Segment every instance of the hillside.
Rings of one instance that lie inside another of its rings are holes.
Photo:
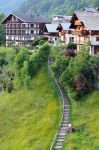
[[[44,150],[48,150],[50,146],[57,129],[60,118],[61,112],[59,99],[57,97],[55,93],[53,84],[48,76],[48,73],[46,67],[42,69],[41,70],[37,76],[31,81],[31,90],[26,91],[26,89],[22,87],[18,89],[11,94],[5,93],[0,94],[0,149],[3,150],[9,150],[7,149],[14,150],[39,150],[43,149]]]
[[[0,0],[0,12],[2,12],[8,14],[16,10],[16,8],[17,10],[20,5],[20,3],[21,5],[24,0],[19,1],[21,0],[3,0],[5,1]]]
[[[83,6],[90,5],[97,5],[98,1],[99,2],[98,0],[92,1],[94,0],[79,0],[81,1],[77,0],[53,0],[55,1],[51,0],[40,0],[42,1],[36,0],[26,0],[21,6],[19,10],[21,12],[32,12],[41,14],[46,16],[50,16],[54,14],[70,14],[75,10],[83,9],[85,7]]]
[[[71,114],[71,121],[74,126],[74,127],[79,129],[80,130],[73,133],[69,135],[65,142],[63,150],[67,150],[65,149],[72,150],[98,150],[99,148],[99,115],[99,91],[92,92],[94,93],[82,97],[78,102],[71,99],[71,109],[72,107]],[[82,131],[81,128],[83,127],[84,127]]]

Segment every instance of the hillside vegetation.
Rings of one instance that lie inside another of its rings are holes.
[[[68,48],[72,46],[72,48],[76,45],[70,44],[66,47],[60,46],[53,47],[51,50],[51,54],[50,54],[52,61],[51,67],[53,71],[53,74],[61,84],[64,88],[66,92],[67,93],[71,108],[70,122],[73,126],[72,132],[68,134],[68,138],[67,136],[66,139],[63,150],[98,150],[99,148],[99,97],[99,91],[96,91],[96,82],[98,82],[97,74],[99,73],[99,56],[93,56],[89,55],[89,48],[86,46],[82,46],[78,53],[76,55],[72,50],[70,54]]]
[[[90,5],[95,6],[99,6],[99,2],[98,0],[92,1],[94,0],[79,0],[81,1],[77,0],[40,0],[42,1],[36,0],[26,0],[21,6],[19,10],[21,12],[31,12],[41,14],[46,16],[50,16],[51,18],[51,15],[58,14],[70,14],[75,10],[79,10],[84,8],[84,6]]]
[[[50,147],[52,141],[57,130],[61,114],[61,105],[59,100],[56,95],[54,88],[54,86],[49,77],[46,67],[44,67],[32,81],[31,79],[31,89],[27,90],[26,88],[22,87],[18,88],[10,94],[6,93],[1,93],[0,96],[0,149],[3,150],[39,150],[43,149],[44,150],[48,150]]]
[[[74,132],[68,135],[68,137],[65,142],[63,150],[95,150],[99,150],[99,117],[99,91],[96,91],[86,96],[83,96],[78,102],[73,100],[74,99],[70,98],[71,102],[71,121],[75,128],[81,129],[83,127],[82,131]]]

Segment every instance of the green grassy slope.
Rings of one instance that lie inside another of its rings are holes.
[[[50,146],[56,132],[60,118],[61,112],[61,106],[60,102],[55,93],[53,83],[51,82],[47,72],[46,68],[43,68],[39,73],[37,77],[36,77],[31,81],[32,89],[27,91],[26,89],[22,88],[18,89],[11,94],[7,94],[7,93],[0,94],[0,150],[48,150]]]
[[[82,126],[84,123],[85,127],[83,133],[81,132],[77,132],[70,134],[69,133],[68,139],[67,139],[65,144],[63,150],[99,150],[99,91],[96,91],[91,94],[83,98],[80,102],[76,102],[73,100],[71,100],[72,104],[72,109],[71,113],[72,119],[71,117],[72,122],[75,127]]]

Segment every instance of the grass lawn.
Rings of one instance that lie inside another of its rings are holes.
[[[48,76],[48,73],[46,67],[39,72],[39,73],[31,82],[31,86],[33,87],[29,90],[24,89],[26,88],[22,88],[15,90],[12,94],[4,93],[0,94],[0,150],[49,150],[52,141],[57,130],[61,115],[61,104],[59,99],[54,89],[54,86],[52,82]]]
[[[64,146],[63,150],[99,150],[99,91],[96,91],[91,94],[87,96],[82,98],[79,103],[73,100],[71,100],[72,108],[71,113],[71,117],[72,115],[71,121],[75,127],[81,126],[84,125],[84,129],[83,132],[76,132],[69,134],[64,145]]]

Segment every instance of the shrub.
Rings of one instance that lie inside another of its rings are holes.
[[[32,43],[32,46],[42,45],[47,41],[46,38],[38,37],[40,38],[35,38]]]
[[[44,40],[40,40],[39,43],[39,45],[42,45],[46,42]]]
[[[64,58],[64,54],[62,55],[59,54],[61,53],[57,51],[57,55],[54,51],[53,55],[54,54],[57,56],[53,56],[53,62],[51,66],[55,76],[60,81],[63,86],[67,91],[71,88],[74,93],[75,91],[75,97],[77,98],[82,95],[91,92],[95,87],[95,82],[99,73],[99,57],[89,55],[89,51],[88,47],[84,46],[82,46],[80,50],[76,56],[74,57],[70,57],[68,53],[69,49],[65,54],[67,57]]]
[[[77,49],[77,45],[73,43],[69,43],[67,47],[67,49],[72,49],[73,50]]]
[[[2,66],[8,63],[6,59],[6,53],[4,52],[0,52],[0,67],[4,67]]]
[[[64,52],[65,57],[66,56],[73,57],[77,56],[76,55],[73,49],[70,49]]]

